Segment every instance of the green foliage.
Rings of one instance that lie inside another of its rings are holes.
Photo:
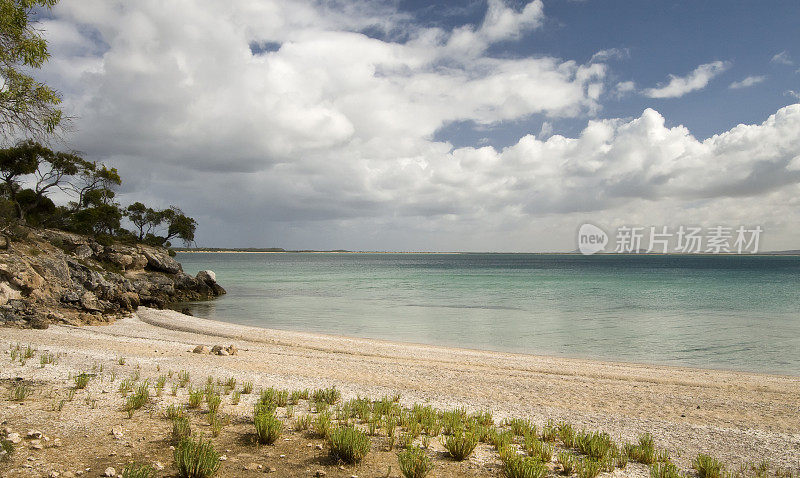
[[[134,462],[127,464],[123,470],[122,475],[123,478],[155,478],[156,474],[155,470],[151,466]]]
[[[596,460],[590,458],[588,459],[583,459],[578,461],[575,467],[576,473],[579,478],[594,478],[598,476],[602,470],[602,463]]]
[[[122,409],[127,412],[130,419],[132,417],[134,412],[142,408],[150,399],[149,389],[149,385],[146,381],[138,387],[135,393],[127,397],[126,401]]]
[[[576,463],[577,460],[575,456],[567,452],[559,452],[557,456],[557,461],[561,466],[563,475],[571,475],[575,469]]]
[[[248,394],[252,393],[253,389],[253,383],[248,381],[243,383],[241,393],[244,394]]]
[[[703,454],[699,454],[692,463],[693,468],[697,471],[699,478],[721,478],[723,471],[723,465],[716,459],[708,455]]]
[[[185,438],[177,444],[174,454],[175,466],[178,471],[178,476],[182,478],[207,478],[213,476],[219,468],[220,464],[220,457],[210,441],[204,441],[200,438],[195,439],[189,438]]]
[[[189,391],[187,407],[192,409],[199,408],[203,400],[204,395],[204,391],[200,389],[196,390],[191,390]]]
[[[180,415],[182,416],[175,416],[172,420],[172,436],[173,440],[178,441],[191,436],[191,428],[189,420],[186,416]]]
[[[575,438],[575,446],[580,452],[596,460],[601,460],[606,457],[612,455],[616,447],[608,434],[597,432],[579,432]]]
[[[646,433],[640,436],[638,444],[626,444],[625,451],[630,458],[637,462],[649,465],[655,463],[657,459],[655,445],[652,435]]]
[[[330,388],[314,390],[311,396],[312,402],[325,403],[329,405],[333,405],[340,400],[341,394],[335,386]]]
[[[91,375],[86,373],[82,373],[74,376],[75,389],[85,389],[91,379]]]
[[[282,428],[282,422],[278,420],[273,412],[264,410],[256,413],[254,417],[254,424],[258,441],[262,444],[273,444],[281,434]]]
[[[660,463],[653,463],[650,467],[650,478],[683,478],[683,474],[678,470],[677,466],[670,462],[664,462]]]
[[[479,437],[478,433],[471,431],[465,431],[461,429],[456,429],[452,435],[445,437],[441,442],[451,457],[458,461],[462,461],[468,457],[476,447],[480,437]]]
[[[336,458],[352,464],[360,462],[370,450],[371,445],[369,437],[365,434],[352,426],[346,427],[334,428],[329,431],[327,439],[331,454]]]
[[[538,439],[537,435],[529,434],[525,436],[524,446],[527,453],[533,458],[542,462],[547,463],[551,461],[553,452],[553,447]]]
[[[9,458],[13,453],[15,449],[14,444],[10,441],[4,438],[0,438],[0,461],[4,461],[9,459]]]
[[[0,136],[7,138],[21,135],[46,136],[55,132],[63,120],[63,113],[58,107],[61,101],[59,93],[42,83],[38,82],[28,74],[29,70],[40,68],[50,57],[42,31],[36,24],[33,14],[41,9],[50,9],[58,0],[0,0],[0,71],[0,78],[4,87],[0,90]]]
[[[31,394],[31,390],[28,386],[20,384],[21,385],[16,385],[12,388],[10,397],[12,401],[22,402]]]
[[[424,478],[434,467],[431,459],[420,447],[409,447],[397,454],[400,469],[405,478]]]
[[[504,477],[511,478],[543,478],[547,473],[548,469],[541,461],[531,458],[521,456],[512,451],[507,451],[502,454],[503,465],[502,469]]]

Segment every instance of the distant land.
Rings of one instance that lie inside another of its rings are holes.
[[[377,254],[384,253],[407,254],[512,254],[520,252],[467,252],[459,251],[443,252],[421,251],[357,251],[342,249],[323,250],[307,249],[286,249],[278,247],[258,248],[251,247],[243,248],[225,248],[203,247],[196,247],[194,248],[173,248],[176,252],[189,253],[363,253],[361,254],[370,253]],[[622,253],[628,255],[800,255],[800,249],[792,250],[770,251],[759,252],[755,254],[746,254],[724,253],[719,254],[673,253],[647,252],[645,249],[635,253]],[[552,252],[522,253],[525,254],[582,254],[577,250],[566,252]],[[618,255],[621,253],[605,252],[600,252],[595,255]]]

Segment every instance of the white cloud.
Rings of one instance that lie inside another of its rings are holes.
[[[770,62],[786,65],[790,65],[790,66],[794,64],[786,50],[785,50],[776,54],[771,58]]]
[[[625,59],[630,57],[630,50],[627,48],[613,48],[601,50],[596,53],[591,57],[590,62],[603,62],[614,59]]]
[[[785,94],[794,98],[795,99],[800,100],[800,92],[797,92],[793,90],[789,90],[785,92]]]
[[[690,92],[705,88],[711,79],[723,72],[729,67],[729,62],[716,61],[709,63],[700,65],[686,76],[682,77],[670,75],[670,81],[665,85],[654,88],[649,88],[644,91],[645,95],[651,98],[675,98],[680,97]]]
[[[547,57],[516,59],[488,57],[486,44],[518,38],[542,22],[540,1],[515,11],[495,0],[480,28],[447,30],[406,25],[407,19],[364,1],[358,10],[337,11],[316,0],[289,2],[264,0],[227,4],[211,1],[177,5],[151,0],[133,2],[87,1],[59,3],[47,31],[60,38],[43,78],[63,91],[67,107],[79,117],[72,145],[91,158],[110,162],[124,175],[122,201],[143,200],[156,206],[178,204],[199,220],[198,238],[206,245],[283,245],[289,247],[521,250],[563,248],[564,237],[571,238],[576,224],[589,214],[599,221],[770,221],[795,235],[800,208],[796,159],[800,153],[800,105],[786,106],[760,125],[743,125],[700,142],[684,127],[667,128],[662,115],[648,108],[639,118],[592,121],[574,139],[553,133],[546,125],[564,117],[585,117],[597,110],[607,67]],[[433,139],[437,130],[455,120],[487,125],[521,119],[540,114],[544,122],[538,136],[526,135],[509,148],[459,148]],[[357,32],[371,26],[390,32],[404,31],[402,42],[378,40]],[[252,55],[251,42],[271,42],[281,45],[274,51]],[[612,90],[621,93],[636,90],[634,82],[622,82]],[[456,49],[453,38],[471,31],[471,40]]]
[[[730,89],[740,89],[749,87],[763,82],[766,78],[766,76],[749,76],[740,81],[731,83],[729,86]]]
[[[635,91],[636,87],[635,82],[631,81],[625,81],[617,84],[614,89],[615,93],[618,98]]]

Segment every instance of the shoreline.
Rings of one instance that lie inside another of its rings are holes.
[[[731,465],[768,459],[773,465],[795,468],[800,460],[800,377],[757,373],[624,363],[464,349],[252,327],[187,316],[171,310],[141,309],[132,316],[104,326],[52,326],[46,330],[0,328],[0,339],[9,344],[26,344],[64,354],[63,364],[73,375],[103,360],[112,362],[122,356],[142,370],[143,377],[157,377],[157,370],[188,370],[194,378],[235,376],[255,383],[257,387],[304,388],[339,387],[344,399],[366,396],[375,398],[400,393],[404,407],[421,402],[444,410],[464,406],[470,411],[492,410],[497,422],[506,417],[527,417],[542,425],[549,419],[569,421],[579,428],[604,430],[620,441],[634,441],[642,433],[652,433],[659,447],[667,448],[684,469],[697,453],[709,453]],[[239,355],[227,357],[195,354],[190,351],[197,345],[231,344],[239,348]],[[49,383],[55,379],[37,366],[24,369],[28,379]],[[78,416],[63,418],[65,430],[84,430],[85,425]],[[19,376],[21,370],[0,370],[3,380]],[[35,422],[44,418],[22,412],[18,419]]]

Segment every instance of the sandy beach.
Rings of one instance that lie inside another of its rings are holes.
[[[620,442],[633,441],[642,433],[651,432],[660,448],[668,449],[676,463],[687,469],[698,452],[713,454],[730,466],[767,459],[772,466],[797,470],[800,465],[800,377],[603,362],[457,349],[248,327],[200,319],[168,310],[141,308],[135,315],[109,325],[76,327],[55,324],[46,330],[2,328],[0,334],[4,347],[19,343],[61,355],[57,366],[40,367],[37,359],[36,364],[3,366],[0,375],[7,390],[14,379],[28,380],[44,389],[64,388],[68,377],[105,363],[105,372],[136,369],[151,380],[168,370],[188,370],[196,381],[209,376],[254,382],[256,390],[270,386],[293,389],[337,386],[345,399],[360,396],[379,397],[400,393],[403,406],[419,402],[445,409],[464,405],[469,411],[492,410],[496,422],[505,417],[528,417],[543,425],[547,419],[568,420],[577,427],[604,430]],[[0,421],[17,429],[46,428],[66,442],[78,437],[107,436],[113,424],[126,422],[117,410],[105,413],[86,407],[59,416],[56,429],[44,404],[10,405],[4,390]],[[191,352],[196,345],[235,344],[239,351],[235,356],[200,355]],[[120,401],[109,383],[92,383],[89,393]],[[234,409],[250,414],[252,405],[244,401]],[[615,473],[636,474],[635,466]],[[125,366],[117,364],[119,357],[125,357]]]

